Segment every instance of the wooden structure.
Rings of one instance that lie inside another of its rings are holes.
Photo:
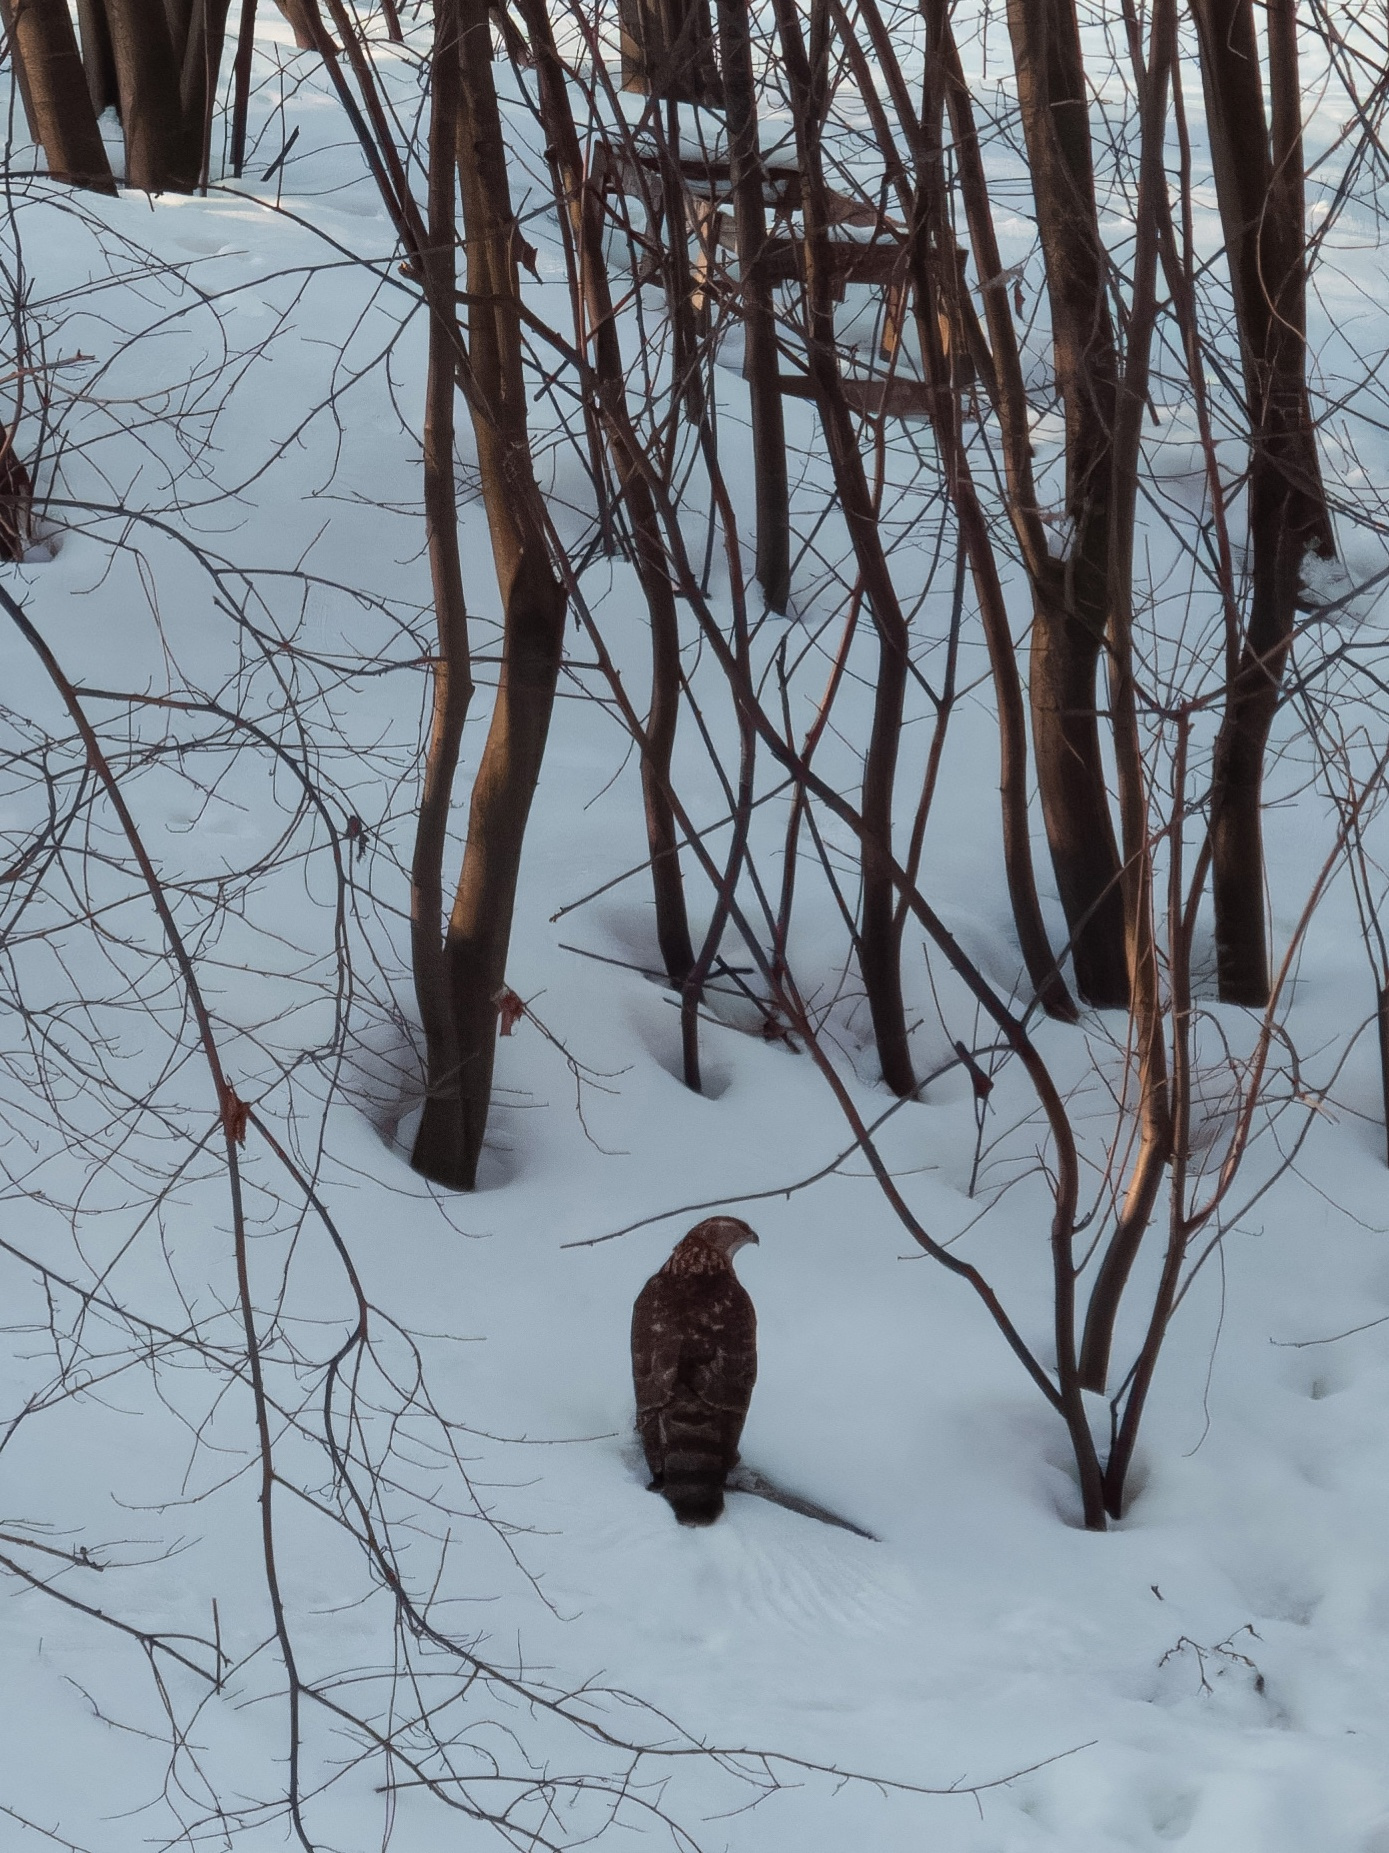
[[[865,284],[883,291],[881,359],[891,362],[899,352],[910,299],[905,227],[863,202],[833,191],[828,197],[835,232],[828,239],[834,299],[842,302],[848,284]],[[699,248],[692,275],[696,307],[704,306],[716,253],[737,253],[729,162],[699,155],[676,160],[685,195],[685,211]],[[769,164],[764,168],[763,202],[771,213],[774,230],[762,252],[771,283],[794,283],[804,276],[805,239],[794,232],[792,221],[802,206],[801,174],[796,166]],[[957,247],[958,287],[955,292],[959,326],[944,312],[939,318],[943,351],[955,360],[955,384],[992,386],[992,357],[964,278],[967,252]],[[868,416],[923,417],[929,414],[931,392],[925,381],[896,371],[873,378],[844,378],[845,395],[852,409]],[[602,186],[663,212],[662,159],[656,153],[631,146],[600,149]],[[813,397],[807,375],[780,374],[779,387],[787,397]]]

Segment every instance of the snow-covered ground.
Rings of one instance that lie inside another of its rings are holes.
[[[394,271],[391,229],[321,73],[272,16],[259,35],[253,177],[299,132],[279,174],[190,199],[75,198],[14,166],[7,256],[48,369],[47,520],[28,561],[3,576],[92,714],[190,946],[231,1081],[256,1110],[243,1153],[248,1270],[276,1469],[274,1602],[265,1571],[265,1497],[214,1093],[139,872],[33,648],[0,622],[4,975],[0,1404],[0,1848],[126,1853],[152,1846],[283,1846],[293,1730],[275,1603],[304,1686],[297,1751],[305,1833],[314,1847],[424,1852],[581,1839],[756,1853],[1156,1853],[1389,1853],[1389,1218],[1372,982],[1348,878],[1334,883],[1300,954],[1287,1029],[1305,1064],[1250,1158],[1242,1203],[1307,1135],[1273,1189],[1229,1221],[1182,1305],[1159,1370],[1124,1519],[1103,1536],[1082,1530],[1067,1438],[969,1290],[916,1251],[863,1166],[837,1106],[806,1054],[762,1037],[754,1011],[715,994],[705,1032],[706,1097],[680,1083],[678,1009],[658,983],[636,765],[576,630],[531,824],[508,975],[529,1013],[504,1042],[481,1189],[447,1198],[405,1163],[419,1076],[405,948],[412,821],[432,624],[418,500],[424,325]],[[738,1268],[759,1309],[760,1374],[742,1449],[748,1465],[871,1537],[735,1492],[718,1527],[684,1532],[646,1485],[633,1431],[626,1327],[639,1286],[710,1205],[747,1217],[761,1234]],[[883,1149],[926,1228],[986,1268],[1028,1341],[1048,1357],[1048,1202],[1025,1090],[1009,1070],[990,1098],[977,1180],[974,1090],[956,1065],[883,1128]],[[1005,992],[1020,973],[998,853],[997,766],[982,646],[969,621],[923,885],[970,953]],[[1335,822],[1289,726],[1268,831],[1273,928],[1284,944],[1332,841]],[[1385,344],[1385,268],[1366,220],[1327,260],[1313,335],[1328,375]],[[570,301],[533,124],[504,75],[540,313],[562,328]],[[490,552],[463,436],[464,568],[480,671],[463,776],[477,763],[497,642]],[[1121,1023],[1042,1026],[1038,1043],[1102,1141]],[[965,999],[908,938],[907,976],[920,1071],[985,1038]],[[600,558],[581,585],[609,646],[639,691],[647,637],[633,576]],[[806,879],[792,948],[803,984],[834,997],[846,955],[832,898]],[[1332,482],[1370,514],[1389,474],[1389,445],[1352,407],[1335,419]],[[865,1119],[886,1113],[864,1007],[848,985],[826,1018],[842,1074]],[[542,473],[564,538],[585,535],[583,472],[537,394]],[[1201,493],[1188,408],[1164,402],[1150,465],[1176,505]],[[776,634],[809,641],[834,601],[832,530],[798,564],[799,606]],[[919,535],[923,674],[938,672],[954,573]],[[1177,658],[1185,603],[1153,516],[1154,659]],[[676,783],[702,825],[724,815],[724,791],[687,723]],[[731,341],[719,376],[726,459],[744,507],[743,390]],[[889,507],[904,520],[920,474],[909,433],[889,453]],[[818,481],[812,408],[787,402],[808,504]],[[1375,659],[1383,608],[1366,595],[1343,634]],[[1335,686],[1376,752],[1384,729],[1348,674]],[[712,677],[702,687],[713,737],[731,753],[732,719]],[[1347,531],[1352,577],[1383,565],[1369,528]],[[758,850],[773,870],[786,813],[768,800]],[[389,1559],[428,1631],[410,1630],[379,1567]],[[831,739],[823,763],[851,790],[856,759]],[[926,749],[925,724],[910,733],[905,808]],[[1241,1013],[1210,1008],[1236,1049],[1248,1039]],[[416,89],[405,55],[390,72],[403,108]],[[1223,1137],[1215,1080],[1200,1136]]]

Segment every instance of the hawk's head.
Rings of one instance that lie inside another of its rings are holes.
[[[707,1219],[689,1232],[730,1259],[745,1245],[759,1245],[759,1236],[744,1222],[734,1217],[721,1216]]]

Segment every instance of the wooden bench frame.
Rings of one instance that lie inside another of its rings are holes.
[[[850,282],[883,288],[885,295],[880,357],[890,362],[899,350],[910,292],[905,227],[861,202],[831,190],[829,200],[833,223],[889,233],[889,239],[828,238],[833,298],[840,303]],[[713,251],[737,251],[729,162],[688,156],[676,162],[687,193],[687,211],[700,251],[693,268],[693,298],[697,309],[705,306]],[[843,381],[850,407],[868,416],[924,417],[930,413],[931,388],[924,380],[896,375]],[[595,173],[603,190],[639,200],[659,212],[664,206],[658,155],[602,145]],[[944,313],[939,317],[945,352],[958,352],[959,384],[968,385],[991,376],[992,364],[984,334],[963,279],[967,252],[957,247],[962,327],[957,334]],[[783,284],[803,279],[805,240],[789,231],[769,236],[761,254],[769,281]],[[802,209],[801,174],[796,167],[766,165],[762,195],[775,223]],[[796,374],[779,375],[780,390],[788,396],[811,397],[808,379]]]

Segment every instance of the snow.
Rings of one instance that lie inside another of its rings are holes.
[[[405,1163],[420,1079],[404,925],[431,617],[418,499],[424,326],[396,275],[391,232],[319,71],[273,14],[259,29],[252,176],[301,131],[278,174],[192,199],[74,198],[13,162],[9,243],[52,374],[41,419],[51,505],[34,550],[0,577],[83,689],[202,702],[200,711],[85,696],[193,953],[231,1079],[299,1173],[251,1126],[243,1154],[248,1262],[274,1426],[278,1587],[302,1678],[399,1741],[389,1763],[350,1719],[304,1706],[304,1824],[314,1847],[432,1853],[497,1841],[475,1811],[512,1808],[510,1843],[696,1845],[738,1853],[1309,1853],[1389,1853],[1389,1245],[1373,990],[1348,879],[1334,883],[1298,958],[1287,1024],[1307,1070],[1260,1141],[1165,1348],[1123,1519],[1104,1536],[1084,1531],[1067,1439],[971,1292],[917,1251],[857,1156],[841,1113],[806,1053],[763,1038],[753,1009],[719,989],[704,1031],[705,1097],[682,1087],[675,1001],[659,984],[643,853],[638,771],[576,630],[531,822],[508,973],[529,1014],[499,1047],[498,1093],[478,1192],[434,1192]],[[214,1097],[145,892],[108,803],[86,804],[82,750],[33,652],[6,621],[0,651],[7,752],[52,736],[52,792],[77,818],[6,951],[0,1420],[0,1848],[285,1846],[290,1720],[262,1549],[263,1490]],[[759,1308],[760,1376],[742,1449],[752,1469],[872,1534],[868,1539],[735,1490],[721,1525],[689,1533],[645,1490],[625,1351],[631,1299],[680,1234],[712,1206],[747,1216],[761,1236],[738,1267]],[[1051,1329],[1042,1134],[1014,1071],[1001,1071],[976,1161],[975,1095],[951,1045],[988,1043],[961,988],[907,935],[917,1064],[946,1071],[883,1125],[880,1144],[926,1229],[984,1267],[1044,1363]],[[951,929],[1005,993],[1020,977],[1000,865],[996,752],[981,643],[967,625],[926,885]],[[869,1122],[889,1112],[831,897],[805,880],[792,950],[854,1104]],[[1273,927],[1284,945],[1334,838],[1332,807],[1289,730],[1268,828]],[[1097,1150],[1110,1122],[1124,1026],[1097,1016],[1036,1032]],[[831,523],[797,565],[798,612],[763,626],[758,648],[802,650],[801,713],[819,696],[843,546]],[[481,671],[462,777],[477,763],[497,645],[489,545],[463,436],[464,568]],[[513,98],[517,195],[541,254],[531,302],[561,329],[569,306],[533,125]],[[631,572],[599,559],[581,589],[635,696],[644,685],[644,618]],[[1189,406],[1160,396],[1148,466],[1174,506],[1200,514],[1202,466]],[[1321,303],[1355,302],[1362,354],[1386,338],[1383,262],[1348,238],[1328,260]],[[541,467],[562,537],[585,535],[586,482],[538,400]],[[1154,673],[1176,673],[1186,609],[1153,518]],[[8,767],[0,807],[6,861],[45,823],[50,793],[29,762]],[[888,518],[905,524],[936,478],[926,436],[890,447]],[[1389,466],[1370,408],[1349,433],[1339,487],[1371,507]],[[1377,659],[1384,606],[1376,585],[1308,632]],[[676,785],[704,826],[726,815],[723,787],[685,722]],[[719,369],[720,409],[738,506],[750,505],[737,367]],[[412,1636],[361,1539],[383,1538],[436,1638]],[[951,576],[918,533],[924,632],[949,610]],[[372,1346],[333,1387],[329,1368],[359,1316],[347,1255],[371,1307]],[[326,1387],[339,1427],[365,1507],[344,1501],[322,1442]],[[1366,588],[1385,560],[1372,524],[1347,540],[1348,583]],[[1224,1082],[1208,1045],[1202,1151],[1220,1149]],[[1373,745],[1384,722],[1345,672],[1343,720]],[[1324,305],[1315,336],[1329,374],[1348,365],[1346,329]],[[703,660],[698,683],[719,745],[733,740],[728,701]],[[819,482],[813,409],[787,402],[810,490]],[[220,1690],[130,1633],[159,1634],[224,1675]],[[778,871],[784,803],[760,810],[756,853]],[[820,770],[854,788],[853,749],[828,738]],[[403,110],[416,91],[411,56],[382,54]],[[920,717],[907,733],[906,806],[930,733]],[[1252,1039],[1243,1013],[1206,1006],[1236,1052]],[[1005,263],[1028,255],[1023,219],[1006,223]],[[101,1560],[102,1572],[42,1555],[37,1543]],[[688,869],[697,930],[709,904]],[[434,1744],[411,1719],[436,1705]],[[1142,1326],[1137,1289],[1120,1350]]]

